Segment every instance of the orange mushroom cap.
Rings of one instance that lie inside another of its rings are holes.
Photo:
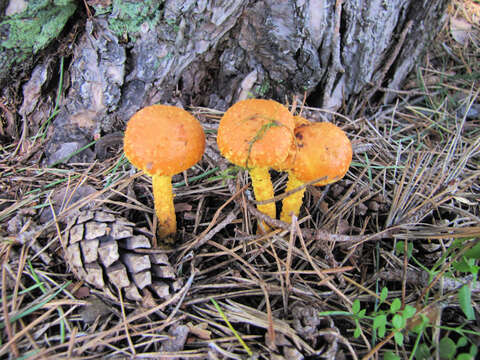
[[[133,165],[151,175],[161,175],[172,176],[189,168],[198,162],[202,157],[205,147],[205,136],[201,125],[197,119],[185,110],[177,107],[165,105],[153,105],[144,108],[135,113],[129,121],[126,128],[124,140],[124,151],[127,158]]]
[[[297,115],[298,116],[294,116],[295,125],[295,129],[296,128],[302,125],[307,125],[311,124],[311,121],[301,116]]]
[[[344,131],[332,123],[324,122],[300,125],[295,130],[295,134],[297,150],[291,165],[291,171],[300,181],[307,182],[323,177],[327,178],[314,184],[318,186],[332,183],[342,178],[346,173],[350,165],[352,158],[352,149],[351,144]]]
[[[217,141],[221,154],[234,164],[245,167],[271,167],[284,161],[288,155],[293,140],[294,118],[285,106],[275,101],[260,99],[249,99],[238,102],[227,110],[220,121],[217,137]]]
[[[291,148],[287,157],[282,163],[277,165],[274,169],[278,171],[288,171],[293,168],[298,149],[297,148],[297,142],[295,141],[291,143]],[[294,117],[295,129],[299,128],[298,127],[307,125],[311,124],[311,122],[303,117],[298,115]]]

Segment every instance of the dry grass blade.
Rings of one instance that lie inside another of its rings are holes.
[[[226,316],[231,322],[246,323],[253,325],[260,328],[267,329],[270,325],[270,321],[265,313],[238,303],[229,300],[225,303],[219,303],[223,310]],[[307,354],[313,354],[314,350],[296,334],[295,330],[290,327],[287,322],[274,318],[273,323],[274,328],[280,333],[292,339],[297,346],[306,350]],[[216,311],[214,307],[209,307],[208,310],[212,312]]]

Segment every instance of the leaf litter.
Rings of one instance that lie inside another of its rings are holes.
[[[75,278],[66,263],[62,245],[67,220],[86,206],[93,209],[106,208],[155,234],[150,178],[135,172],[122,156],[121,144],[112,141],[102,162],[73,163],[41,168],[32,158],[17,164],[9,155],[17,143],[3,144],[0,150],[0,252],[2,267],[0,325],[3,331],[0,355],[28,354],[28,358],[127,358],[238,359],[367,358],[396,348],[395,340],[371,342],[371,329],[365,320],[360,320],[360,335],[354,338],[355,320],[351,315],[354,300],[359,299],[368,313],[376,309],[381,288],[388,287],[388,303],[400,298],[403,304],[417,305],[417,310],[441,326],[461,326],[468,341],[479,343],[478,328],[466,319],[456,295],[461,286],[472,283],[473,275],[452,271],[450,266],[462,251],[476,248],[480,234],[480,168],[480,123],[474,111],[480,105],[478,80],[480,49],[474,40],[459,41],[450,28],[438,36],[410,84],[417,86],[399,94],[398,101],[387,107],[367,109],[366,115],[354,118],[306,106],[291,108],[309,119],[328,118],[347,132],[354,146],[354,161],[344,180],[321,189],[308,186],[300,217],[290,225],[268,218],[256,211],[247,176],[241,168],[231,172],[231,166],[219,156],[214,137],[222,111],[205,108],[190,108],[207,130],[207,151],[201,163],[174,179],[180,236],[176,247],[163,249],[182,284],[168,300],[159,300],[153,293],[138,303],[127,301],[121,293],[94,288]],[[284,174],[272,173],[279,201],[286,181]],[[255,235],[256,221],[263,221],[277,229],[265,235]],[[415,337],[405,332],[403,349],[409,355],[415,347]],[[425,341],[445,334],[440,326],[425,333]],[[472,285],[469,295],[475,307],[479,299],[478,286]],[[43,81],[41,75],[32,85],[30,95],[40,91]],[[417,316],[406,325],[409,329],[421,322]],[[25,109],[36,101],[33,97],[23,104]],[[456,19],[464,14],[457,3]],[[398,249],[410,248],[409,257]],[[213,298],[221,312],[211,303]]]

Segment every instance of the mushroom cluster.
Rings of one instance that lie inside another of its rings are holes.
[[[341,179],[347,171],[352,158],[352,147],[345,133],[335,125],[325,122],[321,123],[311,122],[299,116],[293,116],[285,106],[273,100],[247,99],[236,103],[226,111],[220,121],[217,136],[217,144],[222,155],[231,162],[248,170],[259,211],[272,218],[276,219],[276,206],[274,200],[274,191],[270,176],[269,169],[288,172],[289,178],[285,192],[289,194],[283,199],[280,220],[290,223],[292,215],[298,216],[305,189],[304,184],[316,181],[313,185],[326,185]],[[205,136],[199,121],[187,111],[173,106],[161,105],[153,105],[144,108],[134,114],[127,124],[124,139],[124,153],[132,164],[152,177],[155,212],[158,219],[158,236],[164,239],[173,235],[176,231],[176,222],[171,181],[172,176],[191,167],[201,159],[205,148]],[[268,231],[269,227],[263,223],[258,226],[258,232]]]
[[[244,167],[249,171],[256,200],[263,203],[257,206],[260,211],[272,218],[276,219],[276,208],[273,200],[274,192],[268,168],[288,172],[289,178],[285,192],[290,194],[283,199],[280,220],[290,223],[292,215],[298,216],[305,190],[304,184],[317,180],[314,184],[318,186],[332,183],[342,178],[346,173],[352,159],[352,146],[346,134],[338,127],[328,122],[316,123],[299,116],[293,116],[287,108],[272,100],[249,99],[238,102],[225,112],[220,121],[217,137],[218,146],[222,155],[234,164]],[[268,230],[264,223],[264,229]]]

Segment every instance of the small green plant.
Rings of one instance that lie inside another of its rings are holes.
[[[351,317],[356,325],[353,334],[355,338],[361,337],[363,327],[370,321],[371,331],[383,341],[392,338],[397,346],[403,346],[406,334],[414,335],[416,339],[410,355],[409,360],[427,360],[435,356],[435,352],[439,353],[442,359],[473,360],[478,352],[477,345],[466,335],[480,336],[479,332],[463,329],[462,324],[454,328],[430,324],[431,320],[425,313],[408,304],[403,307],[400,298],[394,298],[391,303],[387,303],[388,287],[383,287],[379,295],[379,309],[382,304],[384,309],[374,311],[368,314],[366,310],[361,308],[361,304],[358,299],[354,300],[351,312],[335,311],[321,312],[319,316],[327,316],[342,315]],[[428,338],[427,328],[435,327],[446,332],[438,343]],[[396,360],[402,359],[390,350],[383,354],[383,359]],[[456,336],[449,335],[456,334]]]
[[[478,280],[478,274],[480,267],[477,262],[480,258],[480,241],[478,241],[471,249],[467,250],[463,256],[452,264],[453,269],[460,273],[470,274],[472,278],[471,284],[465,284],[458,290],[458,298],[460,306],[465,315],[468,320],[475,320],[475,315],[471,299],[471,285],[476,283]],[[463,243],[464,239],[459,239],[460,241],[454,243],[455,248],[456,247]]]
[[[433,349],[424,343],[419,345],[416,350],[414,354],[414,360],[426,360],[430,359],[434,357],[434,353],[431,351],[436,349],[440,355],[440,358],[443,359],[469,360],[473,360],[478,352],[477,346],[474,344],[469,345],[469,352],[462,352],[462,348],[468,347],[468,338],[464,336],[460,337],[456,342],[449,337],[444,335],[440,340],[437,346]]]
[[[392,333],[395,341],[398,346],[403,346],[404,338],[403,332],[407,329],[408,320],[413,318],[417,314],[417,309],[410,305],[406,305],[403,309],[400,298],[396,298],[389,304],[386,300],[388,296],[388,288],[384,287],[381,291],[379,297],[379,306],[385,304],[389,306],[384,310],[378,310],[367,315],[366,309],[362,309],[360,301],[357,298],[352,305],[352,312],[323,312],[318,315],[322,316],[329,315],[347,315],[352,317],[355,323],[354,337],[357,338],[362,334],[361,322],[371,321],[372,325],[372,330],[377,334],[379,338],[384,338],[388,332]]]
[[[416,263],[422,269],[429,274],[429,282],[440,272],[442,267],[449,258],[455,259],[450,266],[445,272],[445,276],[454,279],[456,274],[462,274],[469,275],[472,279],[470,283],[467,283],[460,287],[457,294],[459,304],[466,317],[467,320],[475,320],[475,315],[471,299],[471,286],[478,281],[478,274],[480,267],[477,263],[480,258],[480,241],[478,241],[462,254],[460,252],[464,248],[464,244],[475,240],[470,238],[459,238],[454,241],[430,270],[422,264],[412,255],[413,249],[413,244],[408,242],[407,257]],[[396,245],[396,251],[399,255],[404,253],[404,241],[399,241]]]
[[[407,305],[402,309],[401,299],[395,298],[390,305],[387,310],[380,310],[373,313],[369,316],[366,315],[366,309],[361,309],[360,301],[357,299],[353,302],[352,309],[352,316],[355,322],[356,327],[354,331],[354,337],[357,338],[361,335],[360,321],[365,320],[372,320],[372,328],[377,334],[379,338],[384,338],[387,332],[387,331],[392,332],[395,341],[397,345],[402,346],[404,341],[404,337],[403,332],[406,328],[407,324],[407,320],[412,318],[416,313],[416,308],[410,305]],[[388,295],[388,290],[385,286],[380,293],[380,305],[385,303]]]
[[[460,238],[453,241],[448,248],[436,262],[431,269],[427,268],[422,264],[412,255],[414,245],[410,242],[407,246],[407,257],[429,274],[429,283],[440,274],[444,273],[445,278],[449,278],[453,279],[460,274],[469,276],[471,280],[460,287],[457,291],[457,297],[459,305],[467,320],[476,320],[471,298],[471,287],[478,279],[478,259],[480,259],[480,241],[472,238]],[[461,360],[474,359],[477,353],[477,345],[472,343],[468,346],[468,341],[473,342],[467,336],[467,334],[479,337],[480,333],[463,329],[463,324],[453,328],[440,325],[437,327],[448,332],[436,345],[431,341],[432,345],[428,346],[425,342],[420,344],[420,340],[425,330],[429,325],[428,319],[422,313],[422,324],[412,329],[417,335],[417,339],[413,353],[416,360],[431,359],[434,355],[434,351],[438,351],[442,359],[457,359]],[[396,246],[397,253],[404,254],[404,241],[399,241]],[[447,334],[455,333],[459,338],[455,341]],[[468,347],[468,353],[464,350]],[[425,335],[423,340],[427,341]]]

